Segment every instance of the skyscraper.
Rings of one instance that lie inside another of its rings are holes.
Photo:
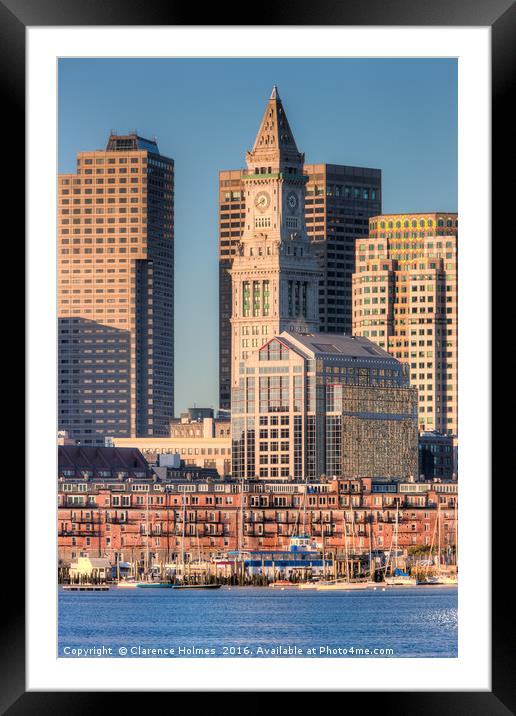
[[[266,108],[253,148],[246,156],[247,172],[242,178],[246,203],[243,234],[230,270],[232,288],[231,341],[231,360],[232,386],[238,385],[241,379],[240,368],[253,349],[257,349],[272,336],[284,330],[310,332],[318,330],[318,288],[319,274],[317,260],[311,255],[311,247],[306,234],[303,208],[306,177],[303,173],[304,155],[299,152],[275,86]]]
[[[381,170],[333,164],[304,164],[303,171],[307,178],[305,194],[305,229],[312,246],[312,253],[318,257],[320,271],[318,296],[319,310],[319,331],[332,333],[352,333],[352,306],[351,285],[355,259],[355,239],[368,234],[368,218],[381,213]],[[248,169],[238,169],[219,172],[219,403],[221,408],[229,409],[231,376],[231,331],[230,324],[232,295],[230,269],[244,230],[246,211],[246,196],[243,179]]]
[[[352,276],[355,269],[355,242],[357,237],[367,236],[370,217],[381,213],[381,170],[377,169],[330,164],[312,164],[304,166],[304,171],[308,178],[305,203],[305,217],[308,236],[312,244],[312,251],[318,258],[322,274],[319,286],[320,331],[339,334],[352,332]]]
[[[411,384],[418,389],[418,419],[420,431],[436,431],[444,434],[457,435],[457,356],[458,344],[457,321],[457,213],[431,213],[380,215],[369,220],[369,238],[358,238],[356,246],[356,272],[353,278],[353,333],[368,338],[410,367]]]
[[[83,444],[103,444],[105,436],[168,436],[170,420],[174,417],[174,238],[174,161],[160,154],[156,140],[147,140],[133,133],[126,135],[111,134],[105,150],[77,153],[77,173],[59,175],[58,184],[58,427]]]

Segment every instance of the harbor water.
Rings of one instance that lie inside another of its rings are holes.
[[[457,589],[453,587],[379,588],[375,590],[319,592],[311,590],[224,587],[218,590],[120,589],[114,587],[105,592],[67,592],[59,589],[58,657],[67,658],[271,658],[342,658],[457,657]]]

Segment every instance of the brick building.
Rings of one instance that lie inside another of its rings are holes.
[[[142,564],[162,564],[174,562],[184,555],[186,560],[205,559],[235,549],[261,550],[287,548],[292,536],[309,535],[327,552],[335,555],[379,553],[391,550],[397,531],[397,546],[403,550],[440,544],[443,549],[453,549],[456,542],[457,524],[457,483],[377,481],[370,478],[321,480],[315,483],[252,480],[200,480],[172,477],[161,478],[149,468],[138,450],[107,448],[89,452],[82,447],[62,446],[59,451],[58,528],[58,549],[60,562],[67,564],[83,555]]]

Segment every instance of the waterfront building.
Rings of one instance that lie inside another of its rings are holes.
[[[113,566],[118,561],[148,567],[154,564],[168,564],[183,558],[187,561],[212,558],[232,550],[288,550],[294,536],[306,536],[329,556],[341,561],[346,553],[357,557],[391,552],[395,543],[404,553],[442,545],[443,554],[454,554],[457,530],[458,487],[456,482],[374,480],[370,478],[344,479],[322,478],[314,483],[267,480],[200,480],[169,474],[161,477],[148,467],[137,450],[114,448],[80,448],[62,445],[59,449],[58,502],[58,551],[61,565],[69,565],[82,557],[109,559]]]
[[[238,478],[317,480],[322,476],[348,478],[367,476],[404,479],[417,475],[417,392],[409,386],[408,372],[404,365],[367,339],[327,334],[304,334],[285,331],[267,342],[240,365],[238,386],[234,388],[232,402],[232,476]]]
[[[435,212],[431,213],[380,215],[369,220],[369,237],[356,239],[356,271],[353,277],[353,333],[370,339],[409,367],[412,386],[417,388],[419,397],[418,422],[420,431],[435,431],[444,434],[457,436],[457,365],[458,361],[457,294],[457,213]]]
[[[171,422],[169,437],[153,437],[127,438],[113,437],[110,441],[113,445],[123,447],[134,447],[141,451],[149,462],[157,463],[160,455],[177,455],[185,468],[199,467],[205,469],[215,469],[220,477],[231,474],[231,447],[230,424],[229,419],[215,419],[211,417],[207,417],[202,420],[190,420],[185,417]]]
[[[58,428],[85,445],[103,444],[105,436],[167,436],[174,413],[174,241],[173,213],[174,207],[174,161],[161,153],[155,140],[145,139],[134,133],[122,136],[111,133],[105,150],[78,152],[76,173],[58,175]]]
[[[355,264],[355,238],[368,234],[368,218],[381,213],[381,170],[334,164],[304,164],[301,170],[306,178],[304,201],[305,230],[312,247],[312,254],[317,257],[320,271],[318,293],[319,317],[319,331],[333,333],[352,333],[352,276]],[[248,172],[248,168],[219,171],[219,403],[221,408],[229,410],[231,395],[231,353],[232,339],[231,326],[232,292],[231,268],[243,237],[249,203],[244,177]]]
[[[446,480],[456,479],[457,475],[457,461],[455,439],[449,435],[444,435],[433,431],[431,432],[422,432],[419,436],[419,475],[427,480],[435,479]]]
[[[109,560],[105,558],[97,558],[85,556],[79,556],[75,562],[71,563],[69,572],[72,582],[81,580],[96,581],[104,581],[111,576],[112,570],[112,566]]]
[[[240,365],[250,356],[252,351],[283,330],[312,332],[318,329],[318,288],[319,274],[317,261],[312,254],[306,231],[303,208],[306,177],[302,172],[304,157],[298,150],[277,90],[273,88],[252,150],[246,154],[247,173],[242,176],[246,198],[244,231],[230,270],[232,288],[231,341],[232,387],[238,386]]]

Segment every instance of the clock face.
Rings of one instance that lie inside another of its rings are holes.
[[[262,191],[257,194],[255,198],[255,204],[257,208],[261,211],[265,211],[269,207],[270,203],[270,195],[266,192]]]
[[[288,195],[287,200],[287,202],[289,209],[293,211],[297,208],[298,204],[298,199],[297,195],[293,192],[292,192]]]

